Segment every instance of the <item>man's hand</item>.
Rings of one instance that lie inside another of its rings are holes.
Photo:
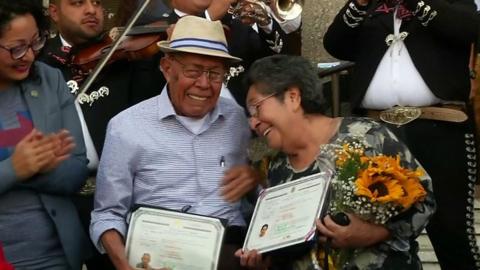
[[[57,133],[53,134],[47,136],[47,138],[51,143],[53,147],[54,153],[55,154],[52,160],[47,164],[40,169],[40,172],[45,173],[50,171],[58,167],[60,163],[69,158],[71,152],[75,147],[74,139],[67,130],[62,130]]]
[[[30,133],[21,140],[16,146],[12,156],[12,160],[13,168],[17,177],[21,181],[26,180],[37,173],[50,162],[55,158],[55,145],[50,139],[34,128]]]
[[[346,226],[339,225],[334,222],[329,215],[324,218],[324,223],[320,220],[315,221],[317,229],[323,236],[319,237],[319,241],[324,243],[327,242],[327,238],[331,238],[332,247],[345,248],[350,248],[367,247],[386,240],[390,237],[390,232],[383,226],[367,222],[351,214],[347,214],[351,222]]]
[[[248,25],[252,25],[256,23],[260,26],[264,26],[269,24],[271,22],[271,18],[267,9],[265,5],[260,4],[246,0],[241,0],[246,2],[243,8],[240,13],[240,19],[242,23]]]
[[[260,182],[261,177],[257,171],[247,165],[243,165],[230,168],[225,174],[222,181],[221,193],[225,199],[230,202],[235,202],[242,198],[243,196],[257,186]]]
[[[176,24],[171,24],[171,26],[170,24],[166,30],[167,36],[167,40],[170,40],[174,29]]]
[[[224,17],[231,6],[237,2],[237,0],[213,0],[207,10],[211,20],[220,20]]]
[[[367,6],[370,2],[370,0],[356,0],[357,4],[359,4],[361,6]]]
[[[126,255],[125,250],[124,240],[120,233],[114,229],[111,229],[104,232],[101,236],[101,240],[102,244],[108,255],[111,261],[114,265],[117,270],[134,270],[134,268],[129,265]]]

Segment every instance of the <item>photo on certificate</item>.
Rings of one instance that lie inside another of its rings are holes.
[[[126,253],[130,266],[135,269],[170,270],[216,270],[218,263],[222,244],[225,231],[225,227],[220,219],[216,218],[144,206],[140,206],[132,213],[127,235],[126,246]]]
[[[328,209],[328,203],[329,189],[332,176],[332,172],[322,172],[302,178],[270,188],[266,189],[259,195],[243,247],[244,250],[251,250],[256,249],[259,253],[263,253],[298,244],[310,241],[314,238],[316,230],[315,221]]]

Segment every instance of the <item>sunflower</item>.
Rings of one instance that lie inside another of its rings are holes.
[[[425,190],[418,180],[414,179],[410,179],[402,183],[402,185],[404,189],[404,196],[399,200],[399,204],[401,204],[404,209],[407,209],[411,207],[415,203],[424,199],[426,195],[426,191]]]
[[[397,180],[393,179],[391,174],[379,172],[376,168],[368,168],[362,172],[359,178],[355,181],[356,189],[355,195],[359,196],[363,196],[369,198],[371,202],[381,202],[379,203],[397,202],[401,199],[404,194],[404,189]]]
[[[419,201],[423,200],[426,195],[426,191],[421,184],[420,178],[424,172],[420,169],[410,169],[402,166],[400,155],[394,156],[389,156],[381,154],[370,156],[366,154],[365,147],[360,141],[356,140],[355,141],[342,143],[341,147],[337,147],[333,150],[336,156],[337,174],[335,183],[334,181],[335,198],[331,207],[332,211],[350,212],[365,220],[370,221],[376,224],[385,224],[392,217],[406,210]]]

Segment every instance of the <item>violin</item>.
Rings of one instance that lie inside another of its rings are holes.
[[[148,59],[160,51],[156,42],[168,39],[167,31],[169,24],[165,21],[157,21],[148,25],[132,27],[120,43],[106,64],[110,64],[116,61],[124,59],[131,61],[133,60]],[[122,31],[124,31],[123,27],[116,27],[111,30],[108,35],[104,35],[101,41],[95,43],[78,49],[72,54],[71,62],[76,70],[77,68],[80,74],[89,74],[97,65],[104,55],[108,53],[114,43]]]
[[[152,0],[145,0],[126,25],[125,30],[121,33],[119,38],[113,42],[109,48],[100,50],[101,54],[100,53],[101,59],[98,60],[98,63],[93,70],[89,69],[88,72],[88,76],[77,95],[76,101],[83,105],[83,100],[89,100],[90,98],[85,92],[89,89],[93,82],[97,77],[106,64],[110,61],[110,59],[118,48],[119,48],[120,42],[124,41],[124,38],[128,38],[126,34],[130,32],[135,22],[138,20],[139,16],[145,9]],[[152,45],[156,46],[155,42],[149,45]],[[166,29],[169,27],[166,27],[164,31],[166,34]],[[162,22],[165,24],[167,22]]]

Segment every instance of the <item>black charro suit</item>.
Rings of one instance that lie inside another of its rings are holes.
[[[251,27],[241,23],[239,20],[233,19],[229,14],[222,19],[222,23],[226,25],[230,28],[230,33],[227,34],[227,39],[229,46],[230,53],[235,56],[240,57],[243,61],[240,63],[246,70],[238,76],[231,79],[227,85],[234,97],[241,106],[245,107],[246,99],[248,90],[243,81],[252,63],[256,60],[261,58],[279,53],[285,53],[286,46],[282,46],[281,50],[275,51],[271,48],[270,44],[274,43],[276,38],[276,32],[283,43],[287,41],[285,33],[274,19],[272,19],[273,24],[271,33],[268,34],[259,28],[258,33]]]
[[[476,39],[478,28],[478,18],[475,13],[475,6],[473,0],[446,1],[441,0],[424,1],[439,13],[427,26],[423,26],[421,21],[416,18],[403,22],[399,31],[406,31],[410,34],[404,41],[414,63],[426,83],[436,96],[445,100],[456,100],[467,101],[469,93],[469,81],[467,75],[470,44]],[[387,14],[375,12],[370,7],[368,18],[358,27],[352,28],[343,22],[343,15],[348,6],[349,1],[334,19],[324,37],[324,45],[327,51],[336,58],[355,62],[355,70],[351,77],[352,83],[355,87],[349,90],[349,94],[354,105],[358,105],[364,95],[377,67],[388,48],[385,42],[386,35],[393,33],[393,22],[392,13]],[[411,10],[415,10],[418,0],[406,0],[407,5]]]
[[[221,20],[224,25],[228,27],[226,34],[228,45],[229,53],[234,56],[241,58],[243,61],[238,64],[242,65],[247,70],[255,60],[278,53],[286,53],[287,46],[281,46],[277,52],[272,48],[272,44],[278,43],[281,39],[284,43],[286,35],[277,22],[273,18],[272,20],[273,24],[271,33],[267,33],[260,29],[259,29],[258,33],[250,26],[241,23],[241,20],[233,19],[231,15],[227,14]],[[238,104],[245,108],[246,97],[248,89],[246,87],[243,83],[243,79],[247,71],[245,71],[238,76],[230,79],[227,85]],[[173,25],[180,18],[173,10],[168,18],[168,22]]]
[[[99,89],[100,87],[105,86],[109,88],[109,95],[98,99],[90,105],[85,103],[81,105],[82,112],[96,151],[100,159],[104,143],[107,125],[110,119],[120,112],[141,101],[159,94],[165,83],[165,81],[158,67],[158,60],[151,59],[149,60],[130,62],[125,60],[121,60],[108,65],[100,72],[100,74],[86,93],[88,94]],[[80,78],[72,71],[72,67],[69,61],[71,54],[62,50],[62,44],[59,36],[49,40],[38,59],[48,64],[61,70],[66,81]],[[84,230],[88,234],[90,222],[90,214],[93,209],[93,194],[87,195],[77,195],[73,197],[74,202],[80,216]],[[106,255],[100,255],[96,251],[94,257],[85,262],[87,266],[88,270],[102,270],[115,269]],[[89,173],[94,176],[97,171],[93,171]],[[71,48],[71,52],[75,53],[75,48]]]
[[[81,106],[84,116],[87,125],[97,152],[100,157],[105,137],[106,128],[109,120],[118,113],[131,106],[145,99],[159,94],[165,82],[156,62],[152,60],[130,62],[125,60],[121,60],[105,67],[90,88],[86,93],[97,90],[103,86],[109,87],[109,95],[95,101],[92,105],[84,104]],[[68,64],[68,59],[70,56],[61,51],[62,44],[60,38],[58,37],[48,40],[46,45],[38,59],[48,64],[61,70],[64,76],[66,81],[73,79],[74,75],[71,68]],[[64,63],[60,58],[64,58],[67,63]],[[72,52],[76,50],[73,47]]]
[[[474,123],[471,116],[467,121],[460,123],[419,119],[400,127],[388,125],[391,130],[408,145],[412,153],[420,162],[432,178],[437,207],[437,211],[428,225],[427,230],[442,269],[480,269],[480,254],[476,243],[473,222],[474,185],[476,181],[477,161],[475,145]],[[477,36],[479,25],[474,0],[405,0],[406,10],[415,11],[412,18],[402,20],[400,32],[408,32],[404,42],[415,67],[433,94],[442,100],[468,102],[470,87],[468,66],[470,46]],[[328,52],[337,58],[355,62],[348,95],[353,107],[358,110],[380,62],[389,48],[386,42],[386,36],[393,33],[393,12],[382,12],[377,8],[385,2],[373,3],[365,8],[348,1],[336,17],[324,37],[324,45]],[[357,23],[352,17],[361,18]]]

